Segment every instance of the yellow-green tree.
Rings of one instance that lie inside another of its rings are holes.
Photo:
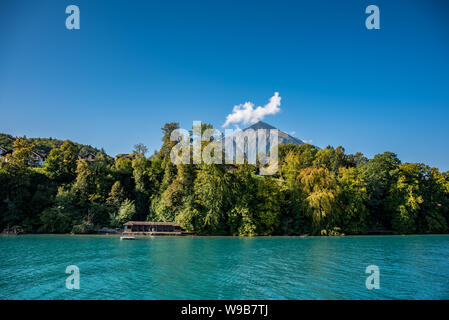
[[[7,155],[9,164],[21,169],[24,170],[29,166],[33,149],[32,143],[28,140],[24,138],[17,138],[13,143],[13,147],[14,151],[11,155]]]
[[[334,176],[328,169],[322,168],[310,168],[302,169],[298,177],[304,197],[304,204],[306,213],[311,217],[312,221],[313,231],[316,233],[333,228],[338,213],[336,209],[336,203],[338,192],[338,185]]]

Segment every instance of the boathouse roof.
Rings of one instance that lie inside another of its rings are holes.
[[[156,222],[138,221],[130,221],[124,224],[125,225],[131,226],[134,225],[163,225],[180,226],[176,223],[172,222]]]

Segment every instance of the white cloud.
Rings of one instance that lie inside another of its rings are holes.
[[[275,92],[268,103],[264,106],[259,106],[254,109],[254,104],[251,102],[246,102],[246,103],[234,106],[232,114],[227,115],[225,123],[224,122],[223,127],[227,127],[232,123],[241,123],[246,124],[251,123],[255,123],[263,119],[267,115],[274,115],[280,111],[281,99],[278,92]]]

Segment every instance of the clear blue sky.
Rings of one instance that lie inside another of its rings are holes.
[[[165,122],[179,121],[183,128],[190,128],[194,119],[221,127],[234,105],[250,101],[257,106],[266,104],[276,90],[282,98],[281,112],[266,117],[264,121],[320,147],[342,145],[350,153],[359,151],[369,156],[386,151],[396,152],[403,162],[422,162],[449,171],[449,1],[376,0],[290,1],[83,1],[24,1],[2,0],[0,4],[0,132],[29,137],[55,137],[103,147],[111,155],[130,152],[135,143],[142,142],[152,150],[160,148],[161,128]],[[81,13],[81,30],[65,29],[65,7],[71,4],[79,5]],[[365,7],[371,4],[379,5],[381,15],[381,30],[365,29]]]

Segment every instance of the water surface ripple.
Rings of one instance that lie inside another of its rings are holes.
[[[173,237],[149,238],[132,241],[121,241],[115,236],[25,235],[23,236],[0,236],[0,299],[449,299],[449,236],[405,236],[311,237],[307,238],[285,237],[236,238],[228,237]],[[368,290],[365,286],[365,268],[369,265],[377,265],[380,269],[380,290]],[[67,275],[64,271],[68,265],[77,265],[80,270],[80,290],[68,290],[65,285]]]

